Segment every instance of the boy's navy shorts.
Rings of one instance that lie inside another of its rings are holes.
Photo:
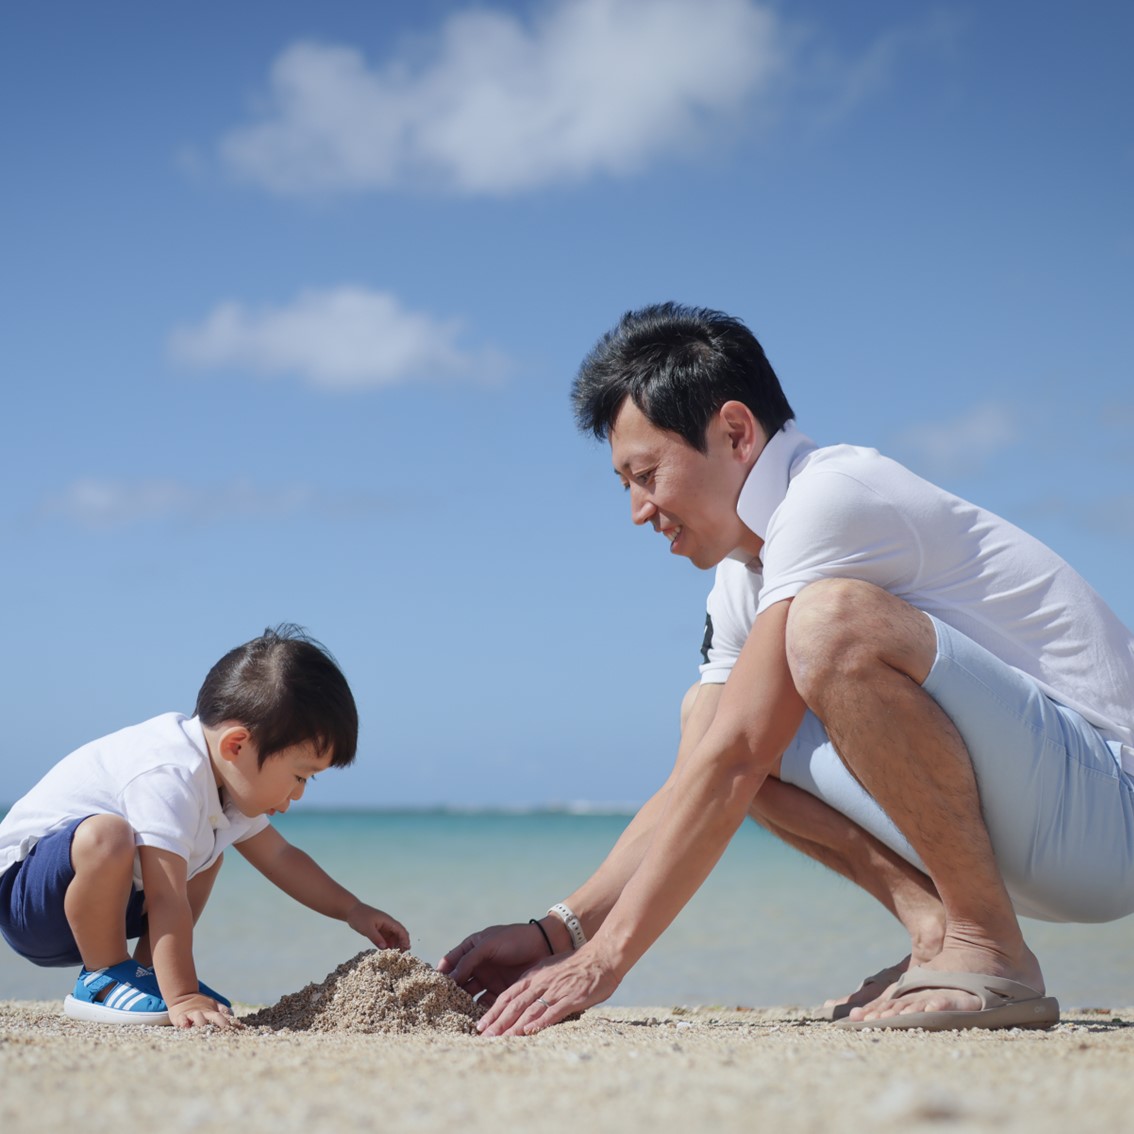
[[[75,874],[71,861],[71,844],[76,829],[87,816],[39,840],[25,859],[12,865],[0,878],[0,934],[17,953],[39,966],[49,967],[81,965],[82,959],[64,911],[64,895]],[[133,939],[145,932],[147,925],[142,891],[133,890],[125,911],[126,938]]]

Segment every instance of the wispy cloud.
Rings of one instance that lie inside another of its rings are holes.
[[[1019,441],[1019,413],[1004,405],[992,401],[975,406],[959,417],[946,421],[913,425],[897,435],[894,445],[912,467],[930,477],[946,477],[978,472],[993,458]]]
[[[1087,524],[1094,531],[1108,535],[1116,535],[1129,539],[1134,539],[1134,493],[1125,493],[1095,500],[1087,510],[1086,518]]]
[[[894,84],[902,66],[924,65],[927,59],[947,58],[957,53],[959,43],[965,31],[965,20],[958,13],[939,9],[908,14],[904,23],[884,30],[855,57],[844,56],[830,48],[814,30],[801,37],[809,42],[797,52],[795,80],[812,102],[812,124],[824,128],[837,124]]]
[[[466,194],[505,194],[604,174],[617,176],[635,172],[658,155],[692,146],[707,126],[738,113],[788,67],[791,39],[773,5],[745,0],[560,0],[538,7],[530,20],[482,6],[452,15],[414,59],[394,58],[372,67],[353,47],[309,42],[294,43],[273,62],[261,118],[231,131],[220,144],[221,159],[240,177],[284,195],[356,191],[420,185]]]
[[[441,319],[424,312],[407,310],[391,293],[346,286],[324,291],[306,290],[287,306],[251,308],[237,301],[220,304],[200,324],[178,327],[169,338],[173,359],[188,365],[207,368],[243,368],[267,375],[295,374],[318,386],[343,390],[387,386],[423,379],[463,379],[488,380],[499,376],[505,366],[503,358],[491,350],[470,351],[459,343],[463,329],[460,319]]]
[[[92,531],[116,530],[149,523],[171,520],[200,524],[223,522],[235,519],[276,520],[316,511],[336,513],[380,510],[387,506],[378,499],[328,500],[309,487],[295,486],[272,489],[259,488],[247,481],[238,480],[222,486],[199,487],[168,480],[129,482],[83,477],[66,486],[61,492],[46,499],[39,510],[39,518],[59,520]]]
[[[1134,404],[1116,397],[1110,399],[1100,407],[1097,424],[1103,428],[1114,429],[1121,431],[1125,442],[1129,429],[1134,428]],[[1123,451],[1126,456],[1130,457],[1130,449],[1128,445],[1123,445]]]
[[[1134,493],[1104,494],[1085,499],[1081,497],[1073,498],[1063,494],[1050,494],[1032,502],[1026,514],[1046,521],[1055,519],[1104,537],[1134,540]]]

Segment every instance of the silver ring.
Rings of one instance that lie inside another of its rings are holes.
[[[537,1001],[545,1006],[545,1007],[550,1009],[551,1006],[548,1001],[542,997],[537,997]]]

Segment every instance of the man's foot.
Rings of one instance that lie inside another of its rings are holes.
[[[824,1007],[833,1020],[846,1018],[854,1008],[864,1007],[884,998],[891,988],[909,969],[929,964],[941,951],[945,937],[945,923],[943,909],[935,894],[924,893],[907,887],[902,906],[902,920],[910,935],[911,952],[905,959],[865,978],[856,991],[841,998],[826,1001]]]
[[[1029,986],[1006,978],[970,973],[950,973],[928,968],[913,968],[906,973],[891,992],[893,998],[898,999],[920,992],[939,994],[948,990],[976,996],[979,1006],[974,1010],[939,1009],[922,1011],[904,1011],[897,1014],[861,1020],[842,1019],[835,1026],[852,1029],[898,1029],[949,1030],[1027,1028],[1048,1028],[1059,1022],[1059,1006],[1056,1000]]]
[[[917,980],[884,992],[871,1003],[851,1009],[848,1015],[850,1021],[865,1022],[915,1013],[977,1013],[987,1006],[981,993],[968,990],[964,983],[950,984],[945,974],[975,974],[1012,981],[1031,990],[1034,996],[1042,998],[1045,988],[1037,958],[1025,946],[1020,958],[1012,959],[990,950],[948,945],[936,958],[917,968]],[[935,971],[942,974],[942,983],[939,988],[932,985],[932,975]]]
[[[823,1006],[830,1019],[837,1020],[848,1016],[853,1008],[865,1006],[883,997],[907,970],[912,959],[908,956],[901,961],[864,978],[857,990],[839,999],[831,999],[826,1001]]]

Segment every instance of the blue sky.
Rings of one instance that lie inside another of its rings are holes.
[[[875,446],[1030,529],[1070,559],[1129,623],[1134,622],[1134,382],[1134,151],[1131,5],[710,0],[563,0],[544,2],[82,4],[45,2],[6,8],[0,41],[4,240],[0,266],[5,404],[0,509],[3,528],[5,798],[13,798],[78,743],[162,711],[190,709],[204,672],[223,651],[279,621],[299,621],[334,651],[354,687],[364,722],[357,767],[320,777],[308,800],[329,805],[473,805],[642,800],[667,772],[676,746],[678,698],[695,676],[709,579],[632,524],[603,447],[574,433],[566,394],[580,358],[625,309],[665,298],[719,307],[743,318],[763,341],[808,434]]]

